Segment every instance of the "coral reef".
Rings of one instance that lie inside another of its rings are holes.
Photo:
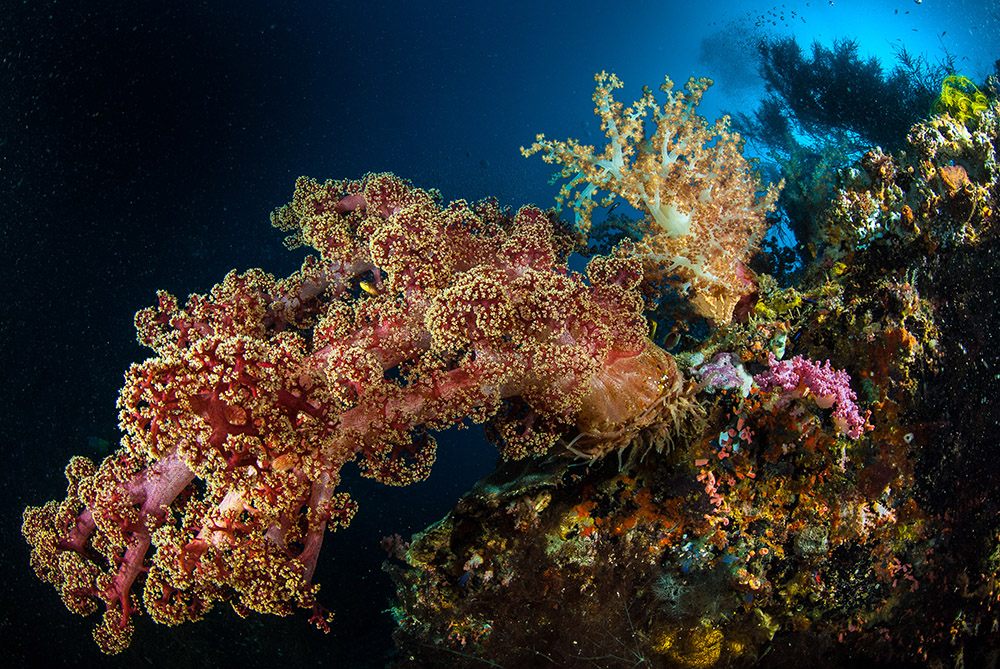
[[[690,424],[671,451],[619,464],[605,460],[583,468],[557,460],[537,461],[532,470],[501,468],[467,494],[444,520],[407,542],[395,539],[385,568],[397,582],[398,667],[446,662],[460,666],[720,666],[988,666],[1000,653],[1000,494],[993,462],[1000,415],[993,399],[1000,391],[995,333],[1000,311],[991,280],[1000,272],[1000,240],[996,229],[998,104],[994,102],[969,120],[943,114],[913,125],[906,154],[872,150],[845,171],[828,209],[817,213],[828,244],[795,286],[783,287],[762,275],[747,319],[717,329],[677,359],[682,370],[700,380],[696,398],[706,410],[704,422]]]
[[[1000,309],[992,279],[1000,273],[998,227],[1000,102],[945,105],[940,114],[912,125],[905,152],[872,148],[826,183],[830,196],[802,203],[817,226],[816,257],[789,285],[748,269],[778,190],[762,188],[725,118],[711,126],[694,111],[709,82],[693,79],[683,94],[665,83],[663,105],[649,89],[628,109],[612,97],[618,78],[602,73],[593,99],[609,143],[602,149],[539,138],[530,150],[562,165],[560,204],[577,215],[571,230],[555,214],[528,205],[512,214],[491,201],[442,203],[440,196],[386,173],[323,183],[300,177],[292,201],[271,215],[289,245],[314,249],[299,271],[281,280],[260,271],[232,272],[208,293],[180,302],[167,292],[135,317],[139,338],[155,355],[130,367],[118,403],[123,447],[99,464],[75,457],[66,468],[67,496],[24,511],[23,528],[37,577],[53,585],[71,612],[103,616],[93,635],[104,652],[122,651],[142,611],[163,625],[198,620],[221,601],[241,615],[309,610],[321,629],[330,621],[312,579],[326,532],[349,523],[357,508],[339,482],[347,463],[388,486],[426,478],[436,456],[433,432],[483,423],[502,460],[439,522],[410,538],[385,537],[386,568],[397,588],[395,666],[723,666],[990,665],[1000,654],[1000,490],[995,469],[1000,357],[995,335]],[[672,356],[646,336],[661,293],[673,289],[704,318],[704,337],[680,324],[662,341],[683,349]],[[618,215],[598,236],[606,254],[593,257],[580,275],[566,261],[590,233],[593,207],[620,196],[642,214],[639,222]]]

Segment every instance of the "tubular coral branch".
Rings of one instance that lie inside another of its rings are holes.
[[[675,277],[683,290],[692,292],[692,302],[698,312],[720,322],[728,321],[739,298],[752,291],[752,283],[745,278],[745,264],[765,231],[765,214],[773,208],[782,184],[769,186],[763,196],[756,196],[760,186],[742,152],[742,139],[730,130],[728,116],[711,126],[695,111],[711,81],[707,79],[689,79],[685,93],[674,90],[669,77],[660,88],[667,98],[661,106],[651,89],[645,88],[642,97],[627,108],[613,97],[613,91],[624,84],[613,74],[596,74],[595,110],[608,141],[601,153],[572,139],[556,142],[539,134],[530,148],[521,150],[526,157],[541,151],[544,161],[563,165],[558,176],[567,179],[557,198],[560,208],[569,207],[575,211],[577,224],[584,233],[589,232],[594,206],[609,206],[618,195],[646,216],[640,230],[645,236],[637,246],[647,280],[661,281]],[[651,122],[655,129],[650,135],[647,130]]]

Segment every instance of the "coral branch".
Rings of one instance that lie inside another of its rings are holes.
[[[485,422],[504,456],[512,459],[552,451],[592,458],[625,448],[637,435],[648,448],[662,448],[688,403],[683,382],[671,358],[646,339],[638,286],[642,269],[626,249],[591,262],[586,279],[569,271],[555,242],[550,217],[530,206],[511,216],[492,202],[439,204],[439,196],[388,174],[371,174],[358,181],[298,181],[292,202],[273,213],[272,223],[289,233],[288,246],[309,245],[316,250],[290,278],[278,279],[258,270],[230,274],[206,295],[191,295],[183,308],[174,296],[160,292],[157,305],[136,314],[137,337],[156,354],[129,369],[118,402],[123,449],[99,466],[76,457],[67,468],[67,499],[24,511],[24,526],[37,576],[55,586],[70,609],[88,615],[103,601],[107,611],[94,636],[105,652],[118,652],[128,645],[140,586],[144,608],[158,623],[173,624],[201,619],[218,601],[229,601],[242,615],[251,611],[288,615],[297,607],[313,611],[312,621],[325,630],[330,617],[315,599],[319,587],[312,582],[326,530],[348,525],[356,506],[338,487],[341,467],[354,460],[364,474],[392,486],[425,479],[435,458],[434,430]]]
[[[660,88],[667,98],[661,106],[651,89],[645,88],[642,97],[627,108],[611,94],[624,84],[613,74],[596,74],[595,110],[608,141],[601,154],[575,140],[553,141],[539,134],[530,148],[521,150],[525,157],[541,152],[544,161],[563,165],[558,176],[567,179],[557,199],[561,207],[569,207],[575,211],[577,224],[585,234],[590,230],[594,206],[609,206],[618,195],[646,216],[638,231],[643,238],[637,248],[648,281],[662,281],[676,276],[683,291],[692,291],[692,303],[698,312],[719,322],[729,321],[737,301],[754,288],[745,275],[745,264],[765,231],[765,214],[773,208],[782,184],[768,187],[764,195],[757,197],[760,186],[748,162],[742,155],[743,140],[729,129],[729,117],[724,117],[711,126],[695,111],[711,81],[707,79],[691,79],[686,86],[687,93],[676,91],[669,77]],[[650,120],[656,126],[651,135],[646,132]]]

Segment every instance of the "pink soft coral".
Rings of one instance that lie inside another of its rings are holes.
[[[787,361],[779,361],[774,355],[768,353],[769,370],[753,378],[756,383],[764,393],[779,387],[781,392],[775,406],[781,408],[794,399],[812,395],[817,405],[822,408],[834,407],[833,418],[839,432],[846,434],[853,439],[858,439],[864,433],[868,416],[862,417],[856,404],[857,396],[850,386],[850,377],[846,371],[834,369],[828,360],[822,365],[799,356]]]

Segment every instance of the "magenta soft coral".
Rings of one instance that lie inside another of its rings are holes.
[[[671,357],[647,339],[639,282],[642,267],[623,249],[591,261],[586,278],[571,271],[560,257],[550,216],[528,205],[511,216],[493,203],[441,205],[437,193],[417,189],[392,174],[371,174],[358,181],[298,181],[292,203],[274,213],[274,225],[290,233],[288,246],[310,245],[316,250],[291,277],[279,279],[260,270],[230,273],[206,295],[191,295],[183,308],[175,297],[161,292],[156,306],[136,314],[137,337],[156,354],[127,370],[118,405],[124,449],[98,466],[82,457],[70,461],[66,499],[26,509],[22,528],[37,576],[55,587],[71,610],[84,615],[106,609],[94,637],[104,652],[119,653],[130,643],[133,612],[144,609],[156,622],[173,625],[202,618],[217,602],[229,601],[237,611],[286,615],[298,608],[312,609],[314,622],[326,627],[312,579],[326,529],[348,525],[356,506],[339,488],[341,468],[353,460],[364,474],[390,486],[426,479],[435,456],[433,432],[468,423],[486,423],[507,459],[556,451],[594,459],[627,446],[640,436],[644,448],[662,447],[689,404],[683,380]]]
[[[846,371],[834,369],[828,359],[823,365],[799,356],[786,361],[779,361],[773,354],[768,353],[768,371],[754,377],[754,381],[764,393],[778,388],[781,392],[775,406],[780,409],[795,399],[811,395],[820,408],[833,408],[833,419],[839,432],[846,434],[853,439],[860,439],[866,428],[868,416],[862,417],[856,404],[857,395],[850,387],[851,378]]]

